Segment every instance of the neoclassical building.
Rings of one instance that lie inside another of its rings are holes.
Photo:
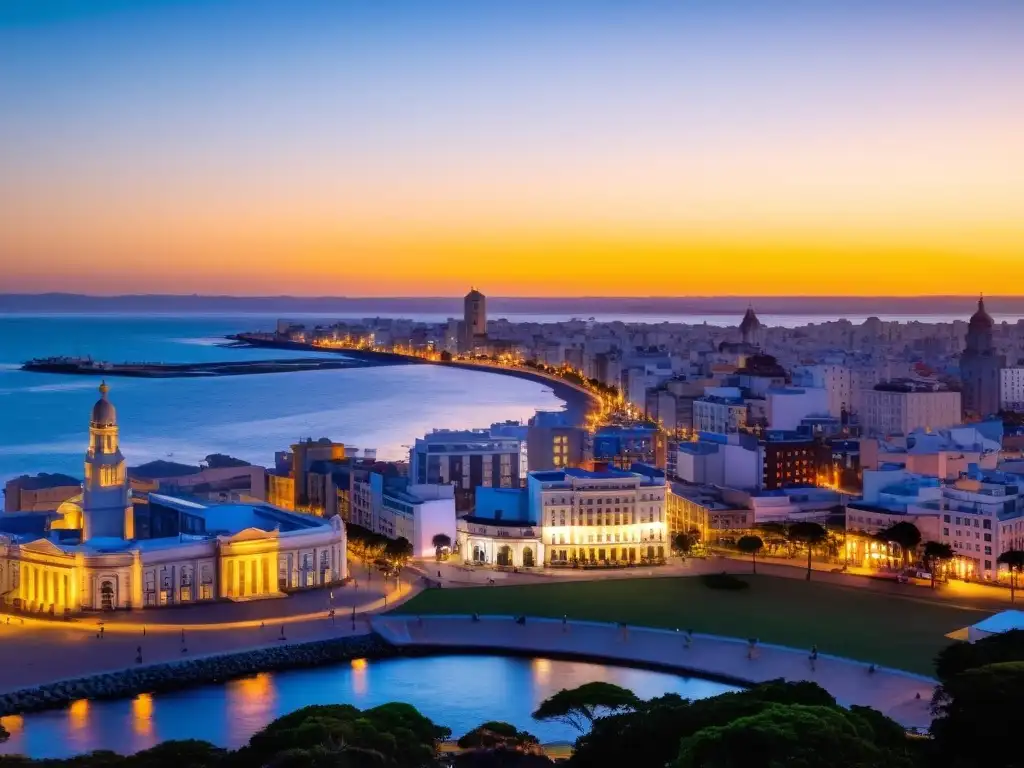
[[[151,493],[144,498],[133,498],[120,449],[116,412],[104,383],[91,415],[81,494],[28,522],[41,524],[41,531],[25,533],[25,515],[0,515],[0,602],[23,611],[55,614],[174,605],[225,599],[238,601],[278,596],[286,591],[341,582],[347,575],[346,538],[340,517],[327,520],[284,510],[265,503],[210,503],[202,500]],[[145,515],[148,530],[160,530],[160,537],[136,538],[136,521]]]

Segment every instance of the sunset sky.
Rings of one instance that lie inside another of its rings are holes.
[[[1024,294],[1024,3],[1020,0],[520,0],[206,1],[190,0],[3,0],[0,11],[0,293],[53,291],[339,295],[459,295],[472,283],[499,295]]]

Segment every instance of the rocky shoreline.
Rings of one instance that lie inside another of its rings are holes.
[[[64,707],[79,699],[103,699],[128,697],[141,693],[154,693],[223,682],[261,672],[318,666],[361,658],[385,658],[399,655],[399,650],[375,634],[369,634],[256,649],[241,652],[139,667],[57,682],[0,694],[0,716],[4,716]]]

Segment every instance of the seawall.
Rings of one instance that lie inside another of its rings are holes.
[[[264,647],[235,653],[214,655],[173,662],[134,667],[118,671],[71,679],[19,690],[0,695],[0,716],[64,707],[78,699],[96,699],[130,697],[143,692],[153,693],[217,683],[262,672],[326,665],[358,658],[384,658],[398,655],[398,649],[373,633],[326,640]]]

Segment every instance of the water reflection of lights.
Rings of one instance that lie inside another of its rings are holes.
[[[232,681],[226,685],[228,731],[233,741],[239,743],[245,741],[251,733],[274,718],[277,696],[273,675],[269,673],[259,673],[257,675]]]
[[[153,702],[152,695],[148,693],[141,693],[132,700],[132,724],[134,733],[141,736],[148,736],[152,734],[153,728],[152,716],[153,712]]]
[[[79,730],[84,728],[87,724],[89,709],[89,701],[86,699],[80,699],[71,703],[68,712],[69,722],[72,730]]]
[[[551,673],[551,664],[549,660],[540,658],[535,658],[531,665],[534,683],[538,685],[544,685],[549,682]]]
[[[24,727],[24,721],[22,716],[18,715],[11,715],[1,718],[0,719],[0,724],[6,731],[12,735],[15,735],[21,733]]]
[[[365,695],[368,689],[367,678],[368,661],[364,658],[356,658],[351,661],[352,674],[352,682],[353,692],[358,695]]]

